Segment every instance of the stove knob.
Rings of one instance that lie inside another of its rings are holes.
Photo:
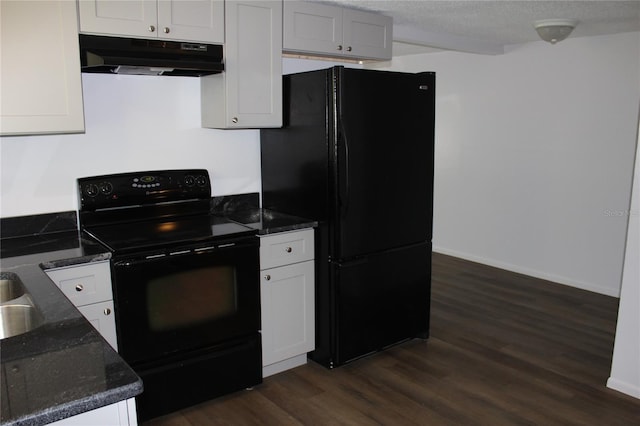
[[[184,177],[184,184],[189,187],[190,187],[194,185],[195,181],[194,177],[190,175],[188,175]]]
[[[206,176],[200,175],[196,177],[196,184],[201,187],[202,187],[206,186],[207,182]]]
[[[98,194],[99,190],[97,185],[93,184],[89,184],[85,186],[85,194],[91,197],[95,197]]]
[[[111,183],[109,182],[105,182],[100,185],[100,193],[103,195],[108,195],[112,193],[113,189],[113,187]]]

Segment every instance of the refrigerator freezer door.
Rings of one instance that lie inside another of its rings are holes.
[[[357,256],[424,241],[431,241],[434,139],[435,73],[407,74],[354,69],[337,68],[337,115],[336,180],[338,197],[337,224],[337,258],[344,260]]]
[[[330,131],[330,106],[332,102],[332,77],[331,69],[297,74],[283,77],[285,127],[281,129],[261,129],[261,154],[263,207],[325,222],[329,219],[332,203],[329,198],[329,141],[332,137]]]
[[[386,252],[371,256],[364,261],[335,265],[336,322],[335,349],[333,356],[333,366],[337,366],[349,361],[403,340],[416,337],[427,338],[429,327],[431,259],[431,244],[422,244],[403,249]]]

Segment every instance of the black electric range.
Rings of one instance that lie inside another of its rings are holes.
[[[119,354],[143,380],[144,392],[136,398],[139,420],[143,421],[225,394],[254,386],[262,381],[260,321],[259,244],[256,230],[211,213],[211,186],[207,170],[192,169],[141,172],[83,178],[78,180],[81,229],[112,251],[111,267]]]

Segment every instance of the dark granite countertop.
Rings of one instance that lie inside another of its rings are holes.
[[[42,325],[26,333],[0,340],[1,384],[0,394],[1,404],[0,424],[5,425],[42,425],[134,397],[143,391],[142,381],[82,315],[45,273],[43,269],[66,266],[110,259],[110,253],[97,243],[80,235],[77,231],[70,230],[46,234],[7,238],[1,240],[2,254],[1,265],[2,273],[16,274],[32,298],[43,317]]]
[[[314,220],[295,216],[259,207],[259,193],[249,193],[236,195],[215,197],[212,200],[211,209],[212,213],[222,215],[231,220],[256,230],[258,235],[265,235],[274,233],[290,231],[318,226],[318,222]]]
[[[0,241],[0,266],[3,273],[10,272],[18,275],[44,316],[44,324],[24,334],[0,340],[0,348],[2,380],[0,385],[1,425],[42,425],[133,397],[142,392],[142,381],[80,313],[43,271],[47,269],[111,259],[111,253],[97,242],[77,230],[76,212],[63,212],[18,218],[1,219],[2,237]],[[231,220],[256,230],[258,236],[318,226],[318,222],[257,207],[259,201],[257,193],[212,198],[212,213],[223,215]]]
[[[229,214],[227,218],[256,230],[259,235],[264,235],[301,229],[315,227],[319,224],[316,221],[269,210],[267,209],[257,208],[244,210]]]

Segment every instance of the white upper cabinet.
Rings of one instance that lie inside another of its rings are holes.
[[[182,40],[192,40],[219,44],[224,42],[224,0],[175,0],[171,1],[165,0],[158,0],[158,37],[175,38]]]
[[[392,37],[393,21],[391,17],[378,14],[348,9],[343,9],[343,47],[346,51],[346,55],[352,55],[359,58],[367,58],[389,60],[392,58]]]
[[[145,38],[160,38],[170,40],[196,41],[219,44],[224,42],[224,0],[126,0],[122,1],[110,0],[79,0],[78,7],[80,19],[80,32],[110,35],[118,35]]]
[[[63,0],[57,1],[17,1],[1,0],[0,5],[0,87],[1,93],[0,116],[0,135],[11,135],[66,133],[84,132],[84,121],[78,38],[77,16],[75,3]]]
[[[283,18],[283,50],[324,53],[335,55],[343,53],[343,26],[342,22],[343,8],[316,3],[293,1],[284,1]]]
[[[225,72],[200,78],[201,88],[201,100],[202,126],[209,128],[253,128],[280,127],[282,123],[282,1],[246,1],[226,0],[225,6],[226,40],[224,46]]]
[[[392,35],[393,21],[391,17],[373,13],[310,2],[294,1],[284,1],[283,18],[284,22],[283,31],[283,48],[285,52],[334,57],[349,57],[355,59],[370,59],[387,60],[392,58]]]

